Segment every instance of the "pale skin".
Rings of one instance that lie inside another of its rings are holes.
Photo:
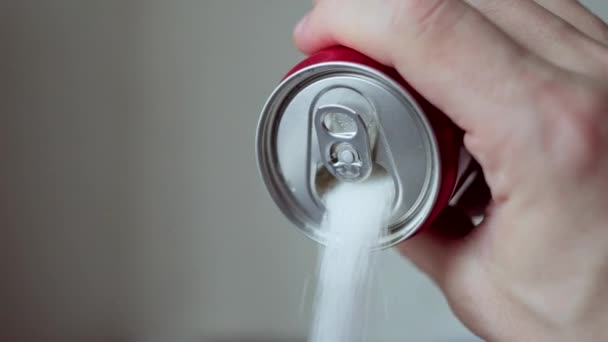
[[[481,164],[492,193],[493,200],[484,223],[463,238],[451,238],[439,233],[452,228],[460,219],[442,219],[435,227],[400,245],[399,250],[434,280],[444,293],[452,310],[470,330],[487,341],[608,341],[608,26],[575,0],[319,0],[295,29],[295,42],[302,51],[309,53],[334,45],[346,45],[397,69],[415,88],[465,130],[465,145]]]

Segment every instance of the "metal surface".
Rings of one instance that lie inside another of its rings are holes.
[[[334,177],[327,177],[326,159],[320,151],[318,125],[315,125],[315,115],[319,109],[329,106],[347,108],[345,112],[356,113],[368,132],[376,170],[384,170],[394,179],[396,196],[388,235],[381,239],[377,248],[389,247],[404,240],[416,232],[425,221],[434,206],[440,184],[440,158],[435,137],[429,123],[416,102],[402,87],[380,72],[358,64],[339,62],[328,62],[305,68],[290,76],[278,86],[265,105],[258,125],[257,148],[258,163],[263,178],[269,191],[275,202],[286,216],[312,239],[324,244],[327,238],[319,228],[325,210],[322,200],[322,194]],[[357,153],[363,152],[356,146]],[[357,135],[361,126],[357,126]]]
[[[314,115],[315,129],[321,157],[325,166],[330,173],[339,180],[353,182],[365,180],[371,175],[373,162],[372,155],[372,143],[369,138],[367,127],[361,116],[354,110],[348,107],[340,105],[326,105],[318,108]]]

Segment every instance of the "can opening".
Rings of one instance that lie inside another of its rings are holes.
[[[322,165],[321,164],[317,171],[315,178],[315,191],[319,198],[323,198],[327,192],[328,192],[340,181],[330,173],[327,168]]]
[[[324,165],[319,165],[315,178],[315,191],[319,198],[321,199],[330,191],[340,182],[343,181],[333,176],[327,169]],[[372,172],[369,178],[391,177],[391,176],[384,167],[379,164],[374,163],[372,168]]]

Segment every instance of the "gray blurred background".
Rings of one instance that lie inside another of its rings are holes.
[[[309,325],[315,273],[317,246],[297,232],[275,207],[259,179],[254,158],[254,135],[260,107],[283,73],[302,57],[291,44],[291,27],[310,6],[309,0],[122,1],[2,0],[0,6],[0,341],[132,341],[289,342],[304,341]],[[451,314],[439,292],[404,260],[390,251],[382,256],[377,272],[376,301],[370,309],[374,341],[476,341]],[[605,0],[585,1],[598,12],[608,17],[608,4]]]

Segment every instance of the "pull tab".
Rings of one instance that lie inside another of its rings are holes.
[[[350,108],[340,105],[326,105],[318,108],[315,114],[315,126],[320,150],[325,166],[333,176],[343,181],[356,182],[364,180],[371,174],[373,162],[371,150],[372,146],[367,128],[361,116]]]

